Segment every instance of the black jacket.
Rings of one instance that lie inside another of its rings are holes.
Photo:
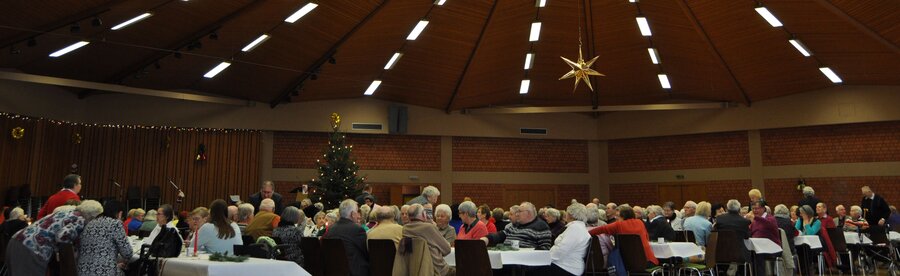
[[[738,237],[745,239],[749,239],[750,237],[749,227],[751,222],[745,218],[741,216],[736,212],[730,212],[717,216],[716,218],[715,230],[724,231],[733,231],[737,233]]]
[[[645,223],[646,228],[649,236],[650,241],[655,241],[661,237],[668,241],[673,241],[675,238],[675,233],[673,229],[670,224],[666,221],[665,217],[659,217],[658,219],[654,219],[650,222]]]
[[[799,201],[798,206],[800,206],[801,207],[805,205],[809,205],[813,210],[815,210],[817,205],[820,201],[819,199],[814,196],[808,197],[803,196],[805,197]]]
[[[873,199],[869,199],[868,197],[864,197],[861,202],[860,207],[863,209],[864,217],[868,223],[872,226],[877,226],[879,220],[883,219],[887,221],[891,213],[889,207],[884,198],[876,194],[875,194]]]
[[[352,276],[365,276],[369,275],[369,257],[367,249],[367,236],[362,227],[345,218],[341,218],[338,222],[329,227],[324,238],[327,239],[338,239],[342,240],[346,251],[348,263],[350,264],[350,271]]]
[[[283,208],[282,200],[282,196],[278,193],[273,193],[271,199],[275,202],[275,207],[273,211],[276,215],[281,215]],[[254,194],[250,195],[248,202],[253,205],[257,214],[260,210],[260,205],[263,198],[259,192]]]

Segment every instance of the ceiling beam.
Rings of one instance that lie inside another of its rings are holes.
[[[597,107],[589,106],[567,106],[545,107],[497,107],[466,109],[461,110],[463,114],[523,114],[546,113],[571,113],[594,112],[634,111],[649,111],[672,110],[687,110],[710,109],[722,109],[734,107],[734,104],[727,102],[711,102],[707,103],[691,103],[669,104],[626,105],[602,106]]]
[[[468,69],[474,58],[480,45],[483,40],[486,29],[490,22],[499,1],[500,0],[494,0],[485,22],[482,27],[478,37],[474,46],[463,69],[463,71],[456,83],[453,93],[450,98],[445,108],[445,112],[450,113],[453,104],[455,100],[458,95],[460,87],[468,73]]]
[[[251,106],[255,103],[247,100],[214,96],[201,95],[189,93],[150,89],[132,87],[116,84],[102,83],[70,79],[38,75],[22,73],[0,71],[0,79],[40,84],[71,87],[114,92],[126,94],[148,96],[183,100],[201,102],[241,106]]]
[[[709,37],[708,34],[698,20],[686,0],[676,1],[685,15],[691,23],[696,31],[706,43],[709,49],[716,58],[719,63],[726,71],[729,74],[730,78],[738,89],[742,100],[747,106],[751,106],[751,101],[744,88],[738,80],[731,69]]]
[[[114,75],[106,79],[105,82],[118,84],[122,83],[124,79],[152,65],[171,54],[186,46],[203,38],[222,27],[225,24],[245,13],[245,12],[266,2],[265,0],[255,0],[235,10],[214,22],[195,32],[189,35],[184,37],[172,44],[162,50],[157,50],[137,62],[131,64],[119,71]],[[79,93],[79,98],[83,99],[91,94],[94,90],[84,90]]]
[[[825,0],[814,0],[826,9],[839,17],[863,33],[892,50],[896,54],[900,54],[900,47],[892,42],[886,39],[881,35],[852,17],[829,1]]]
[[[338,48],[344,43],[357,31],[371,19],[374,15],[378,13],[381,9],[390,0],[384,0],[370,12],[348,32],[343,36],[327,51],[317,60],[312,64],[296,79],[287,86],[282,93],[270,101],[270,107],[274,108],[281,103],[290,97],[291,93],[300,91],[307,79],[336,53]]]
[[[3,40],[0,44],[0,48],[5,48],[15,44],[20,43],[34,37],[65,27],[72,25],[73,23],[97,16],[103,13],[110,11],[112,7],[124,1],[122,0],[111,0],[97,7],[82,11],[36,28],[35,31],[24,31]]]

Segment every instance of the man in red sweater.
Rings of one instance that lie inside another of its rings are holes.
[[[63,183],[63,189],[51,196],[40,210],[36,219],[40,219],[45,216],[51,214],[58,207],[65,204],[69,200],[81,201],[81,200],[78,194],[82,187],[81,177],[76,174],[70,174],[65,177]]]

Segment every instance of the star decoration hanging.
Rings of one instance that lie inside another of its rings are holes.
[[[575,77],[575,85],[573,89],[573,94],[577,89],[579,82],[583,79],[586,84],[591,91],[593,91],[589,76],[606,76],[590,68],[599,56],[596,56],[586,63],[583,59],[583,56],[580,44],[579,47],[579,55],[576,63],[566,58],[561,56],[561,58],[573,69],[558,79],[561,80]]]

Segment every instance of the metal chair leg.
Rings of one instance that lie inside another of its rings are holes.
[[[824,266],[825,268],[824,261],[824,253],[820,253],[818,256],[818,265],[819,275],[822,276],[824,275]]]

